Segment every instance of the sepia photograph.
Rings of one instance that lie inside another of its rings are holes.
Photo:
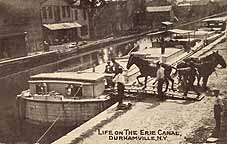
[[[227,144],[227,70],[226,66],[227,56],[227,0],[0,0],[0,144]]]

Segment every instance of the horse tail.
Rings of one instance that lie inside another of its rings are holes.
[[[176,67],[175,70],[175,71],[172,76],[174,77],[177,76],[178,71]]]
[[[176,67],[172,66],[170,67],[176,70],[175,71],[172,76],[175,77],[177,75],[178,71],[178,69]]]

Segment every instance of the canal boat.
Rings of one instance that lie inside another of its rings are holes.
[[[226,27],[226,22],[227,18],[226,16],[222,16],[222,17],[209,18],[202,21],[202,28],[200,29],[204,29],[210,31],[220,32],[225,31]]]
[[[44,73],[36,75],[30,77],[29,84],[29,89],[23,92],[17,96],[17,103],[18,113],[21,119],[32,123],[45,125],[57,121],[59,125],[68,126],[73,126],[79,125],[94,117],[96,115],[103,111],[116,102],[114,98],[109,95],[104,93],[105,85],[104,79],[104,75],[102,74],[91,72],[60,72],[56,73]]]

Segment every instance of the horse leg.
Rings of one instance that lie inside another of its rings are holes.
[[[188,90],[189,92],[189,88],[188,84],[187,79],[183,78],[184,92],[183,96],[187,96]]]
[[[174,80],[170,75],[168,78],[171,82],[172,83],[171,88],[172,91],[176,91],[174,89]]]
[[[199,96],[200,96],[200,94],[197,89],[196,89],[194,85],[195,77],[196,76],[192,77],[189,79],[189,85],[192,90]]]
[[[164,92],[167,92],[169,84],[168,78],[165,78],[164,80],[166,84],[166,88],[165,88]]]
[[[182,85],[184,92],[187,88],[188,80],[186,76],[184,75],[183,74],[182,78],[181,82],[182,80]]]
[[[193,84],[192,83],[191,87],[193,91],[198,95],[196,96],[200,96],[200,94]]]
[[[147,77],[146,75],[144,82],[145,84],[143,88],[142,87],[143,91],[147,86]]]
[[[138,75],[140,76],[136,76],[138,77],[136,78],[140,86],[141,85],[143,84],[139,81],[139,78],[144,77],[143,75]]]
[[[207,90],[208,89],[207,84],[209,76],[205,76],[204,78],[203,76],[203,82],[202,86],[204,90]]]
[[[178,83],[179,85],[182,81],[182,76],[179,72],[178,77]]]
[[[199,75],[195,76],[197,77],[197,86],[201,86],[200,85],[201,76]]]

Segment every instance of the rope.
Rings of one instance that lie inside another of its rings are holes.
[[[48,126],[48,128],[43,134],[37,141],[35,144],[39,144],[39,143],[51,129],[56,123],[59,119],[60,117],[60,110],[58,116],[50,126],[49,128]],[[81,84],[77,91],[73,97],[75,97],[78,93],[81,88],[82,88],[82,86]]]
[[[39,144],[39,143],[51,129],[56,123],[59,119],[60,117],[60,113],[59,113],[57,118],[55,120],[50,126],[49,128],[48,126],[48,128],[43,134],[37,141],[35,144]]]
[[[82,87],[84,85],[80,85],[80,87],[76,90],[78,91],[74,94],[73,98],[75,98]]]

